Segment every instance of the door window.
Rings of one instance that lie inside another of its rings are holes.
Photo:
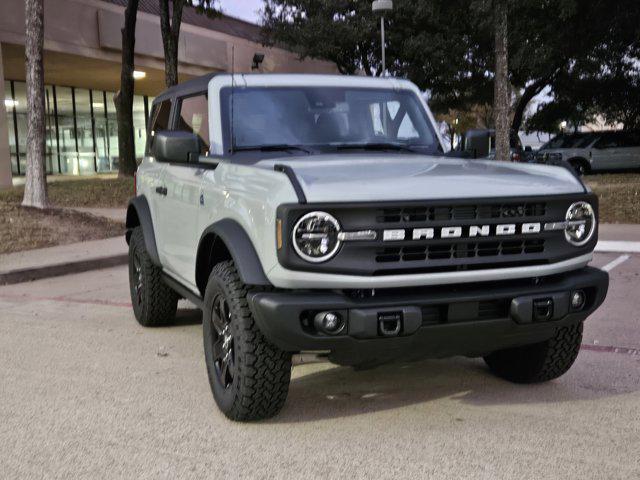
[[[620,136],[614,133],[610,133],[602,136],[595,145],[596,149],[597,148],[603,149],[616,148],[620,147]]]
[[[199,138],[201,143],[201,154],[207,154],[210,145],[209,138],[208,105],[207,98],[204,94],[195,96],[183,98],[180,103],[180,112],[176,129],[196,134]]]
[[[629,131],[622,134],[622,139],[621,146],[627,148],[640,147],[640,132]]]
[[[147,148],[147,152],[152,147],[153,141],[156,132],[170,129],[169,128],[171,107],[171,100],[166,100],[154,105],[151,114],[150,131],[149,140]]]

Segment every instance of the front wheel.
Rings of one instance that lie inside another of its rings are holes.
[[[240,279],[233,262],[227,261],[218,264],[212,269],[206,289],[203,312],[203,327],[205,358],[210,386],[215,400],[220,409],[228,418],[238,421],[251,421],[273,417],[282,409],[287,396],[291,372],[291,354],[282,350],[268,342],[256,325],[246,300],[247,288]]]
[[[133,309],[136,320],[142,325],[148,327],[161,326],[169,324],[175,319],[179,297],[177,293],[164,283],[162,279],[162,269],[153,263],[146,249],[143,234],[141,227],[136,227],[132,233],[129,245],[129,274],[130,292]]]
[[[543,342],[494,352],[484,358],[491,371],[498,376],[515,383],[534,383],[545,382],[559,377],[567,372],[577,358],[582,340],[583,324],[579,323],[574,325],[559,328],[553,338]]]

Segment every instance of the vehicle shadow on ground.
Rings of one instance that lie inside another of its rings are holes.
[[[169,327],[188,326],[202,324],[202,313],[199,309],[191,308],[178,308],[175,319]]]
[[[294,423],[351,416],[422,404],[444,398],[479,406],[569,402],[615,396],[640,390],[640,385],[613,380],[604,367],[601,374],[593,376],[593,366],[590,361],[582,362],[579,357],[575,366],[564,376],[556,380],[542,384],[524,385],[513,384],[493,376],[482,360],[457,357],[443,360],[434,360],[386,365],[372,370],[358,371],[345,367],[332,367],[328,365],[310,365],[298,367],[303,375],[296,375],[295,367],[286,404],[282,412],[269,423]]]

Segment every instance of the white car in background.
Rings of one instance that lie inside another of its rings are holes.
[[[543,145],[536,155],[537,163],[558,164],[566,162],[573,167],[576,172],[581,175],[594,171],[617,170],[640,168],[640,131],[610,131],[608,132],[580,133],[568,135],[560,135],[551,140],[547,144]]]

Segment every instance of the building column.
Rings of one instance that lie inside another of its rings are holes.
[[[10,188],[12,185],[12,175],[9,142],[8,134],[9,135],[7,120],[7,114],[4,101],[5,97],[5,83],[3,65],[2,46],[0,43],[0,189]]]

